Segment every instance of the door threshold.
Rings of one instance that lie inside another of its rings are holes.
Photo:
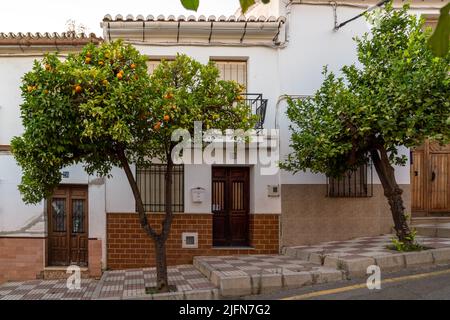
[[[66,271],[66,269],[73,265],[68,265],[70,266],[48,266],[44,268],[44,271]],[[79,267],[81,272],[85,271],[88,271],[88,267]]]
[[[252,246],[213,246],[212,249],[215,250],[257,250]]]

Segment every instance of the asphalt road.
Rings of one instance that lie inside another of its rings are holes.
[[[450,300],[450,265],[415,269],[386,274],[382,277],[380,290],[370,290],[365,286],[366,280],[362,278],[328,284],[319,285],[296,289],[286,290],[274,293],[262,295],[245,297],[242,299],[276,299],[299,300]]]

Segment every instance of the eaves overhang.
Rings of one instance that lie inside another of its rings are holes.
[[[86,35],[84,34],[76,35],[69,33],[22,33],[0,33],[0,54],[40,54],[48,52],[53,52],[66,53],[79,51],[84,46],[89,43],[99,44],[103,40],[94,34]]]
[[[125,17],[118,15],[113,19],[110,15],[106,15],[101,24],[103,31],[105,40],[110,41],[120,39],[128,42],[157,45],[247,45],[276,46],[279,42],[278,37],[281,28],[285,21],[284,17],[247,17],[242,16],[238,17],[232,16],[228,17],[222,16],[218,17],[212,16],[207,17],[203,16],[196,17],[192,16],[187,17],[183,16],[176,18],[173,16],[166,17],[161,15],[156,17],[150,15],[145,18],[141,15],[135,16],[129,15]]]

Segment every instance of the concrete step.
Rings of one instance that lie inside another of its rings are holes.
[[[412,226],[426,224],[433,224],[446,223],[450,223],[450,217],[439,217],[427,216],[425,217],[413,217],[411,220],[411,222]]]
[[[69,278],[70,276],[74,274],[74,271],[67,273],[68,267],[64,266],[58,266],[54,267],[45,267],[41,274],[42,279],[48,280],[65,279]],[[82,278],[89,278],[89,271],[87,267],[80,267],[81,277]]]
[[[194,257],[193,265],[217,287],[222,297],[234,297],[259,294],[291,288],[299,288],[305,286],[322,283],[341,281],[346,279],[344,272],[335,268],[323,266],[283,255],[247,255],[243,256],[236,256]]]
[[[430,237],[446,238],[450,238],[450,223],[432,223],[428,224],[421,224],[412,226],[416,229],[418,235]]]

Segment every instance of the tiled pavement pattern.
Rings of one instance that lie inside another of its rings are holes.
[[[311,246],[288,247],[283,249],[284,255],[207,256],[194,258],[194,265],[182,265],[169,267],[169,284],[176,286],[177,292],[153,295],[145,293],[145,288],[156,286],[156,268],[106,271],[100,281],[89,279],[82,279],[80,290],[67,290],[65,280],[37,280],[22,282],[10,282],[0,285],[0,300],[17,299],[134,299],[215,299],[219,291],[224,296],[233,296],[255,294],[276,290],[287,287],[299,287],[316,283],[338,281],[352,274],[365,273],[367,266],[375,263],[383,268],[401,267],[402,268],[421,264],[450,263],[450,238],[439,238],[418,236],[417,240],[422,244],[433,249],[419,252],[401,253],[385,248],[391,244],[392,234],[374,237],[366,237],[343,241],[334,241]],[[343,261],[345,268],[340,268]]]
[[[147,268],[145,269],[134,269],[111,271],[105,272],[102,278],[101,289],[99,293],[99,298],[119,298],[141,297],[146,295],[146,287],[156,287],[156,272],[155,268]],[[168,268],[169,285],[175,285],[178,292],[201,290],[211,290],[215,289],[214,285],[205,278],[196,268],[191,265],[180,265]]]
[[[100,281],[89,279],[81,279],[81,289],[68,290],[66,284],[66,279],[52,280],[36,280],[20,282],[8,282],[0,286],[0,300],[44,300],[48,299],[53,300],[63,300],[67,299],[74,300],[105,299],[148,298],[150,299],[155,298],[150,294],[146,294],[145,287],[154,287],[156,284],[156,272],[155,268],[150,268],[146,269],[133,269],[114,271],[106,271],[103,275]],[[168,271],[169,279],[169,285],[173,285],[177,287],[177,292],[165,294],[168,299],[180,299],[187,298],[190,293],[192,298],[205,299],[209,297],[214,297],[215,286],[195,268],[191,265],[181,265],[174,267],[169,267]]]
[[[203,263],[213,270],[220,272],[224,275],[229,276],[242,276],[260,274],[274,274],[286,272],[316,271],[320,269],[320,265],[319,265],[287,256],[279,255],[249,255],[247,256],[225,256],[203,257],[199,258]]]
[[[317,245],[292,247],[292,249],[306,253],[317,253],[330,256],[335,256],[344,257],[347,259],[355,259],[393,255],[398,254],[398,252],[387,249],[387,246],[392,244],[393,235],[380,235],[382,236],[368,237],[364,237],[351,240],[341,241],[334,241],[323,243]],[[450,238],[440,238],[417,236],[416,238],[419,243],[427,247],[435,249],[446,248],[450,248]]]
[[[0,286],[0,300],[87,300],[91,299],[96,287],[98,281],[90,279],[82,279],[81,285],[81,289],[77,290],[69,290],[66,284],[68,280],[62,279],[57,280],[38,280],[15,282],[8,282]]]

